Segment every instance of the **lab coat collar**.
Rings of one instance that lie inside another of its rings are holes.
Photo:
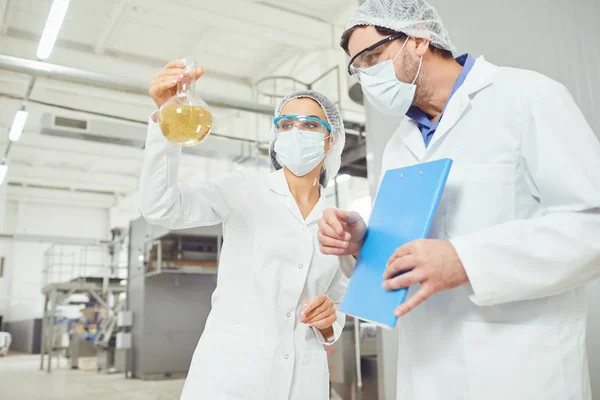
[[[281,196],[286,196],[289,192],[289,187],[287,181],[285,177],[283,168],[279,168],[281,169],[275,171],[271,173],[267,176],[267,182],[270,189],[274,192]]]
[[[449,132],[469,109],[472,98],[480,91],[492,84],[496,75],[497,67],[485,60],[483,56],[477,59],[472,69],[467,76],[463,84],[452,97],[447,105],[439,125],[429,145],[428,149],[432,149],[437,141],[441,140],[444,135]]]
[[[324,189],[321,185],[320,190],[321,196],[306,220],[303,218],[296,201],[290,191],[288,183],[285,177],[283,167],[267,176],[267,184],[271,191],[282,197],[282,200],[288,209],[294,216],[296,219],[304,225],[308,225],[320,219],[324,209],[323,203],[324,193]]]

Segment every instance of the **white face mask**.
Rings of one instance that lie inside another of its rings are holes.
[[[299,177],[304,176],[313,170],[324,158],[324,141],[326,137],[323,133],[301,130],[295,128],[290,131],[278,133],[274,146],[278,162],[289,170],[295,175]]]
[[[359,71],[361,84],[364,94],[372,105],[384,114],[404,116],[412,104],[416,91],[416,87],[415,83],[420,73],[422,62],[422,56],[419,63],[419,67],[415,78],[411,84],[397,80],[394,64],[396,59],[402,51],[408,42],[408,38],[394,59],[385,61]]]

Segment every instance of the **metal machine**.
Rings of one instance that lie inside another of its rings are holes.
[[[127,308],[132,314],[130,350],[124,348],[117,351],[129,353],[125,369],[128,376],[147,380],[185,377],[195,348],[204,328],[205,323],[211,308],[211,297],[216,285],[217,264],[222,240],[221,226],[197,228],[179,231],[172,231],[147,224],[143,217],[131,222],[130,231],[129,272],[127,282]],[[123,335],[123,341],[128,342],[127,335]]]
[[[53,356],[57,358],[62,354],[71,357],[71,368],[78,368],[78,359],[84,355],[91,357],[95,355],[93,337],[97,331],[96,320],[100,315],[109,317],[114,314],[118,296],[126,290],[121,283],[126,276],[126,270],[115,265],[115,258],[122,254],[122,242],[120,238],[109,242],[79,245],[57,244],[51,246],[45,253],[44,281],[42,291],[45,297],[42,324],[42,336],[40,370],[46,367],[47,372],[51,372]],[[71,300],[74,295],[83,295],[87,299],[84,303],[93,303],[95,308],[88,316],[80,315],[74,320],[61,318],[60,307],[75,305]]]

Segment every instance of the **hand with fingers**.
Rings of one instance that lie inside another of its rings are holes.
[[[333,325],[337,318],[335,304],[326,294],[318,295],[313,301],[304,301],[300,322],[306,324],[319,330],[326,339],[330,338],[334,334],[333,329]]]
[[[352,255],[356,256],[361,248],[366,231],[366,225],[364,220],[357,212],[351,211],[344,211],[331,208],[325,210],[318,224],[319,228],[318,238],[322,254],[335,255],[341,256],[346,255]]]
[[[452,289],[467,283],[469,279],[461,261],[453,245],[448,240],[426,239],[421,239],[406,244],[398,248],[390,258],[387,264],[384,279],[383,288],[387,290],[396,290],[409,287],[414,284],[420,283],[420,287],[417,292],[395,310],[395,315],[400,318],[434,294],[446,290]]]
[[[149,93],[159,108],[172,97],[177,93],[177,84],[183,80],[186,76],[185,63],[183,60],[172,60],[164,68],[155,75],[151,83]],[[204,68],[198,68],[194,71],[191,71],[195,80],[199,79],[204,73]]]

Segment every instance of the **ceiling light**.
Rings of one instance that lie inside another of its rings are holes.
[[[50,55],[53,49],[66,14],[70,1],[71,0],[54,0],[51,7],[36,53],[38,59],[43,60],[47,59]]]
[[[28,117],[28,112],[24,110],[19,110],[15,115],[9,134],[9,139],[12,141],[16,141],[20,138],[24,128],[26,122]]]

